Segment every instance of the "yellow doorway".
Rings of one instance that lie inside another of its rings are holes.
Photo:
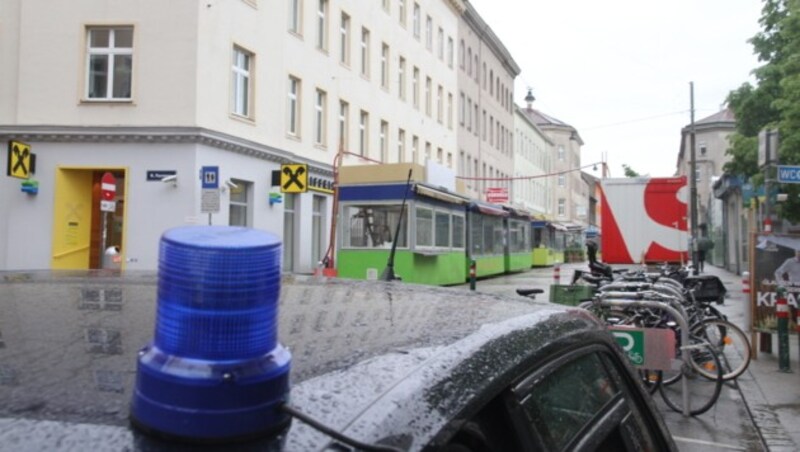
[[[123,254],[124,247],[126,170],[122,168],[62,168],[56,169],[51,269],[74,269],[78,270],[107,268],[120,269],[124,263]],[[100,180],[105,172],[111,172],[117,179],[116,208],[114,212],[101,212],[100,207]],[[110,249],[119,253],[112,256],[105,253]]]

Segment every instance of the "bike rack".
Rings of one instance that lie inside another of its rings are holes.
[[[642,307],[663,310],[668,314],[677,322],[681,329],[681,350],[691,348],[689,344],[689,330],[685,311],[679,303],[680,310],[670,304],[679,302],[670,299],[668,304],[658,301],[635,299],[631,298],[637,295],[635,292],[608,292],[599,294],[599,301],[595,302],[601,306],[608,307]],[[687,379],[682,376],[681,381],[681,385],[683,408],[683,416],[690,417],[690,404]],[[681,353],[681,360],[684,366],[690,365],[686,353]],[[606,300],[605,297],[621,297],[618,299]]]

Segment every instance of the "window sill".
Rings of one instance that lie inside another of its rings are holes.
[[[328,147],[324,144],[319,143],[315,143],[314,146],[315,149],[325,152],[328,152]]]
[[[124,105],[135,106],[136,104],[133,99],[92,99],[84,98],[80,100],[79,105]]]
[[[255,126],[255,121],[252,117],[242,116],[235,113],[229,113],[229,118],[234,120],[240,122],[250,125]]]

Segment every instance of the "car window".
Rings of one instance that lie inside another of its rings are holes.
[[[543,441],[550,450],[559,450],[565,447],[619,392],[617,384],[607,373],[598,355],[594,353],[582,356],[558,368],[537,382],[529,394],[520,402],[532,427],[539,431]]]

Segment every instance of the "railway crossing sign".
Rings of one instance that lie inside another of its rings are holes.
[[[308,168],[307,164],[281,164],[280,179],[280,188],[282,193],[305,193],[308,189]]]
[[[10,140],[8,148],[8,160],[7,175],[15,178],[28,179],[33,172],[34,156],[31,151],[31,146],[20,141]]]

